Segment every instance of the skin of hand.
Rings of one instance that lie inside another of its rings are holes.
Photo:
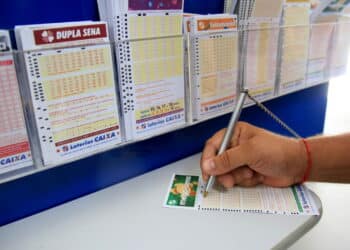
[[[233,187],[235,185],[249,187],[263,184],[275,187],[286,187],[301,182],[305,173],[307,166],[307,155],[302,141],[277,135],[262,129],[243,122],[238,122],[228,149],[222,155],[216,156],[225,133],[225,129],[218,132],[211,138],[206,143],[201,159],[201,167],[203,180],[207,181],[210,175],[216,176],[216,180],[222,185],[227,188]]]

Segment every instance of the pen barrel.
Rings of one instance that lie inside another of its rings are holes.
[[[240,93],[239,98],[237,102],[236,107],[232,115],[229,123],[224,137],[219,150],[218,155],[222,154],[227,148],[229,145],[235,129],[236,125],[238,121],[243,108],[244,103],[247,96],[247,92],[245,91]]]
[[[236,107],[232,115],[225,134],[219,150],[218,155],[222,154],[227,148],[230,143],[233,134],[238,120],[239,118],[248,93],[249,92],[245,91],[240,93],[239,98],[237,102]],[[214,184],[215,180],[215,176],[210,176],[210,177],[206,185],[205,192],[207,193],[211,188]]]

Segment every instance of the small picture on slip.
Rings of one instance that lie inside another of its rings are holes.
[[[196,200],[199,184],[199,176],[177,175],[173,175],[173,177],[169,187],[164,205],[166,207],[177,208],[175,207],[186,208],[194,208],[196,204]]]

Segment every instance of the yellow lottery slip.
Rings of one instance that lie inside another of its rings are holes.
[[[98,6],[101,19],[109,23],[109,25],[111,36],[115,41],[122,41],[132,39],[140,39],[171,36],[175,34],[182,35],[182,24],[183,0],[142,1],[136,0],[98,0]]]
[[[294,16],[288,12],[284,6],[298,6],[305,5],[305,0],[301,1],[297,0],[293,1],[273,0],[244,0],[239,2],[238,11],[240,27],[243,29],[240,35],[241,50],[243,54],[242,58],[244,66],[242,79],[244,85],[257,100],[263,101],[272,97],[276,94],[276,80],[280,76],[279,67],[279,53],[280,49],[279,42],[281,34],[284,30],[279,28],[283,11],[286,15],[288,20],[289,16]],[[289,59],[287,67],[293,67],[296,61]],[[305,54],[304,63],[304,70],[306,70],[307,54]],[[292,48],[290,54],[293,54],[295,50]],[[304,76],[305,79],[305,71]]]
[[[278,43],[280,31],[279,27],[282,14],[283,0],[245,0],[239,2],[238,14],[240,18],[239,22],[241,28],[240,35],[241,57],[243,66],[241,78],[244,88],[248,89],[251,95],[259,101],[263,101],[274,96],[275,92],[278,52],[279,48]]]
[[[238,45],[237,18],[233,15],[210,15],[206,16],[195,16],[190,18],[190,44],[188,52],[190,60],[189,64],[190,68],[190,86],[192,95],[190,98],[192,106],[192,110],[193,120],[199,120],[212,117],[231,111],[234,107],[238,82],[238,56],[239,58]]]
[[[329,51],[332,39],[332,35],[335,28],[335,25],[332,23],[317,23],[312,25],[311,29],[310,40],[308,61],[307,82],[307,86],[311,86],[328,81],[329,77],[328,72],[328,65]]]
[[[120,95],[123,119],[125,127],[125,135],[127,140],[147,138],[182,126],[186,123],[185,100],[184,51],[184,40],[182,35],[183,11],[183,0],[142,1],[134,0],[98,0],[99,11],[102,19],[109,22],[110,31],[115,42],[115,49],[117,60]]]
[[[29,141],[24,118],[23,109],[16,72],[14,56],[13,55],[8,31],[0,30],[0,112],[1,116],[0,125],[0,175],[6,173],[23,168],[31,166],[33,164]]]
[[[124,118],[126,139],[138,139],[148,137],[172,130],[185,124],[186,119],[185,102],[184,57],[184,40],[182,36],[182,10],[174,10],[168,13],[163,10],[159,9],[155,11],[139,12],[134,9],[127,11],[124,15],[121,11],[116,18],[120,21],[115,24],[118,31],[115,35],[118,66],[118,70],[122,109],[122,113]]]
[[[283,19],[282,37],[281,41],[282,45],[281,52],[281,61],[279,81],[279,93],[282,94],[292,92],[305,87],[306,81],[307,67],[309,47],[310,29],[309,25],[310,21],[310,5],[309,1],[296,1],[289,0],[284,4]]]
[[[31,98],[33,107],[36,131],[40,145],[43,164],[49,166],[62,163],[113,147],[122,141],[120,129],[115,80],[111,50],[108,40],[107,25],[102,22],[85,22],[79,23],[33,26],[22,26],[16,28],[16,34],[23,50],[24,62],[26,66]],[[73,47],[66,47],[72,42]],[[46,49],[41,49],[42,45]]]
[[[176,37],[174,38],[164,38],[152,40],[145,40],[128,42],[125,46],[130,47],[130,60],[120,65],[122,80],[122,101],[127,138],[140,138],[150,136],[161,132],[166,131],[185,123],[185,110],[184,75],[183,41],[182,37]]]
[[[278,50],[279,27],[278,22],[265,21],[257,19],[253,20],[251,19],[248,26],[247,35],[248,39],[247,44],[244,75],[244,79],[245,87],[249,90],[250,94],[260,101],[262,101],[273,97],[275,90],[276,70],[277,66]]]
[[[209,192],[207,197],[204,198],[203,194],[205,190],[205,186],[199,176],[185,175],[174,174],[170,182],[163,205],[163,207],[168,208],[186,209],[205,212],[245,213],[268,214],[296,216],[301,216],[320,215],[312,196],[309,190],[305,186],[300,185],[284,188],[274,188],[260,185],[256,187],[248,188],[237,187],[226,189],[217,185]]]
[[[175,34],[181,34],[182,30],[182,16],[177,14],[175,15],[165,15],[153,14],[149,14],[141,17],[137,15],[129,15],[129,30],[130,28],[129,34],[130,38],[135,39],[153,38],[156,37],[171,36]]]

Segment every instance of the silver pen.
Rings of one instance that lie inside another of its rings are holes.
[[[227,148],[229,145],[235,129],[236,125],[238,121],[245,102],[245,100],[248,94],[248,90],[244,90],[240,93],[238,101],[235,108],[234,112],[233,112],[229,123],[218,153],[218,155],[222,154]],[[210,176],[205,188],[204,197],[206,197],[214,184],[215,180],[215,176]]]

